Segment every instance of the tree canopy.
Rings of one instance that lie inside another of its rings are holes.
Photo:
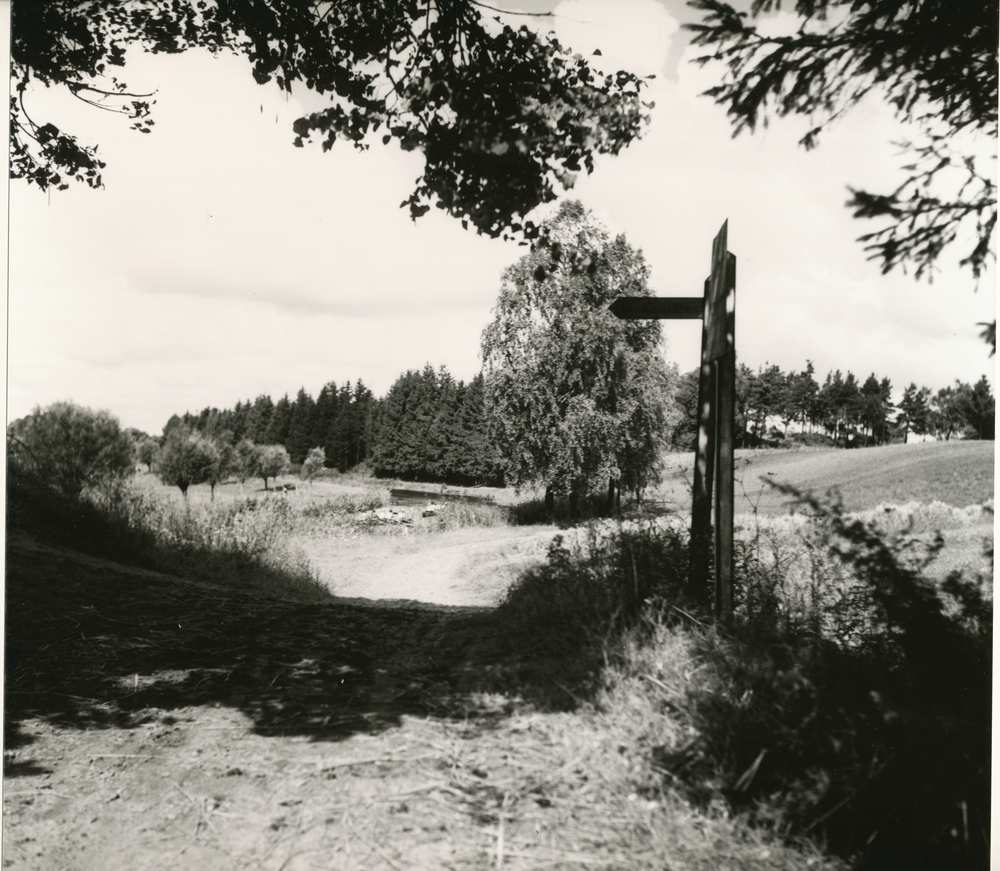
[[[151,95],[136,92],[112,73],[124,66],[130,46],[152,53],[177,53],[196,48],[247,56],[258,84],[274,80],[286,92],[301,86],[329,99],[329,106],[294,122],[295,145],[316,138],[327,151],[340,137],[365,150],[378,134],[408,151],[421,150],[426,163],[411,195],[403,203],[415,220],[434,205],[491,237],[510,232],[532,237],[537,228],[522,219],[531,209],[557,197],[557,186],[571,188],[577,172],[593,170],[595,153],[616,153],[639,135],[649,117],[639,95],[644,81],[627,71],[603,77],[552,35],[540,35],[523,25],[516,29],[479,13],[490,7],[468,0],[379,0],[347,4],[318,0],[113,0],[20,2],[12,7],[11,176],[45,188],[64,189],[72,180],[100,188],[104,166],[94,145],[79,142],[73,134],[29,113],[30,85],[63,86],[84,102],[126,115],[134,129],[148,134],[154,124]]]
[[[640,252],[633,251],[623,236],[613,239],[578,202],[565,202],[544,228],[543,244],[505,271],[493,322],[485,329],[482,340],[486,404],[491,441],[502,456],[508,485],[544,484],[548,502],[557,492],[569,495],[571,514],[581,498],[599,480],[640,493],[654,472],[659,447],[664,433],[669,374],[661,354],[662,331],[658,320],[618,320],[607,309],[616,297],[648,295],[648,268]]]
[[[978,279],[987,261],[995,257],[991,240],[996,223],[995,149],[998,99],[998,1],[986,0],[794,0],[794,10],[800,25],[794,33],[778,36],[748,21],[781,9],[781,0],[753,0],[749,15],[720,0],[691,0],[690,5],[702,13],[702,22],[685,25],[695,33],[694,42],[711,50],[697,59],[698,63],[720,62],[725,68],[721,83],[705,92],[726,108],[736,134],[768,123],[768,113],[807,116],[813,125],[800,141],[807,149],[815,146],[825,128],[871,93],[881,93],[902,121],[913,123],[920,132],[920,141],[899,143],[907,155],[904,182],[888,194],[851,189],[849,204],[858,218],[889,219],[885,226],[860,238],[885,272],[911,263],[918,278],[930,271],[945,247],[968,244],[961,261]],[[964,131],[987,137],[989,158],[956,149],[954,135]]]

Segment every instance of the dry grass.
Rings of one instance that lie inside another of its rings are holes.
[[[644,708],[633,705],[635,695],[605,697],[604,710],[593,707],[570,714],[538,712],[507,696],[483,694],[466,722],[408,721],[408,731],[438,758],[433,768],[425,769],[421,794],[437,801],[443,810],[472,823],[464,829],[475,842],[460,847],[473,847],[481,861],[474,866],[514,870],[603,868],[660,871],[665,868],[790,871],[803,868],[836,869],[843,866],[808,846],[797,850],[751,830],[720,808],[705,812],[695,809],[671,791],[649,788],[653,777],[646,717],[660,723],[655,697]],[[621,707],[622,698],[628,698],[629,708]]]

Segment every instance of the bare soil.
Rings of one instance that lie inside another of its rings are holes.
[[[30,869],[189,868],[448,867],[477,855],[476,823],[460,812],[442,815],[440,802],[449,781],[439,728],[428,731],[427,720],[468,708],[466,676],[493,630],[480,609],[366,607],[338,602],[317,606],[265,599],[96,559],[15,536],[8,544],[4,867]]]
[[[733,841],[732,831],[678,803],[642,800],[626,788],[634,762],[629,739],[552,704],[562,691],[566,710],[578,704],[571,687],[551,687],[542,664],[522,669],[501,637],[492,609],[394,601],[306,603],[260,596],[86,556],[14,532],[8,540],[3,865],[20,871],[146,869],[295,869],[788,868],[779,851]],[[448,559],[460,568],[478,549],[469,541]]]

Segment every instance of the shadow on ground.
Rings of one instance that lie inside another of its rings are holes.
[[[76,728],[132,727],[177,708],[227,705],[248,715],[257,734],[338,740],[358,732],[377,732],[398,724],[404,715],[485,718],[504,715],[483,702],[484,694],[515,691],[544,708],[571,707],[600,663],[576,656],[576,676],[553,675],[544,663],[516,661],[492,611],[407,605],[372,607],[338,601],[304,604],[131,567],[47,544],[15,530],[7,539],[6,747],[24,742],[19,725],[28,718]]]

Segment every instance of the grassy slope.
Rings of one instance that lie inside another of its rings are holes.
[[[743,451],[736,452],[736,513],[745,513],[754,510],[766,515],[788,513],[787,498],[768,487],[762,480],[785,483],[821,495],[831,490],[838,490],[847,511],[867,510],[882,504],[940,501],[957,507],[980,504],[994,497],[994,442],[972,442],[954,441],[908,445],[895,445],[855,450],[822,449]],[[688,492],[694,454],[670,455],[663,483],[649,497],[664,502],[670,507],[687,508],[690,500]]]

